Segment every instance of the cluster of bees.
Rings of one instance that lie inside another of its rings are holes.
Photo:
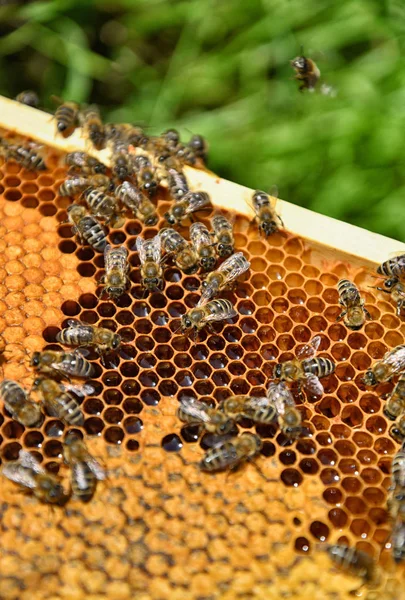
[[[197,336],[204,327],[238,316],[230,300],[220,297],[221,293],[234,287],[239,277],[248,271],[250,264],[242,252],[235,252],[232,223],[219,213],[210,219],[211,230],[202,222],[194,221],[194,213],[212,207],[206,191],[191,191],[182,168],[186,165],[202,168],[207,155],[207,144],[201,136],[193,135],[187,144],[183,144],[177,131],[172,128],[159,136],[148,136],[141,128],[128,124],[104,124],[96,107],[82,108],[74,102],[63,102],[55,113],[56,131],[67,136],[80,124],[89,144],[96,150],[107,148],[111,151],[111,169],[84,151],[67,154],[68,177],[60,187],[59,193],[74,200],[67,208],[68,219],[81,242],[104,254],[105,272],[101,294],[117,301],[129,285],[128,250],[124,247],[107,244],[108,227],[121,227],[128,215],[147,226],[155,225],[158,220],[155,199],[159,185],[166,185],[173,203],[165,216],[167,225],[152,238],[137,237],[136,246],[140,263],[141,282],[146,294],[164,289],[164,267],[170,260],[185,274],[201,273],[199,302],[180,318],[179,331]],[[213,435],[214,441],[200,461],[201,470],[211,472],[235,468],[255,457],[262,448],[261,437],[250,432],[238,433],[237,425],[244,418],[258,424],[277,424],[287,440],[292,441],[305,434],[300,411],[296,407],[293,391],[320,397],[324,391],[321,380],[334,372],[336,364],[328,358],[316,356],[322,341],[319,335],[298,350],[294,359],[276,364],[265,397],[237,395],[228,398],[215,407],[191,397],[181,399],[177,413],[181,421]],[[61,383],[62,378],[93,376],[93,366],[79,349],[93,347],[100,355],[117,350],[121,342],[119,335],[107,329],[72,320],[57,336],[57,342],[77,349],[73,351],[46,351],[33,353],[30,365],[41,375],[35,380],[32,391],[39,395],[39,404],[16,382],[5,380],[0,383],[0,397],[12,417],[27,427],[39,425],[43,418],[42,409],[73,427],[82,427],[85,418],[73,393],[84,395],[92,391],[88,385],[80,387]],[[364,384],[371,387],[400,376],[384,407],[385,416],[395,421],[391,429],[393,438],[405,443],[405,345],[400,345],[388,352],[365,372]],[[68,498],[58,477],[47,473],[32,455],[22,450],[18,460],[7,463],[2,470],[4,476],[29,489],[42,501],[61,504]],[[71,429],[64,438],[64,457],[72,472],[72,491],[80,500],[87,501],[93,496],[97,482],[105,477],[105,471],[89,453],[78,431]],[[405,557],[405,452],[403,448],[393,460],[393,480],[389,508],[394,524],[392,542],[394,560],[401,562]],[[337,318],[353,331],[360,330],[370,317],[356,284],[346,279],[338,281],[339,302],[343,310]],[[343,545],[330,545],[326,549],[334,562],[362,578],[368,584],[376,581],[375,561],[367,554]],[[385,261],[376,271],[385,281],[377,289],[390,294],[400,314],[405,305],[405,255]],[[268,193],[256,190],[250,198],[260,234],[267,237],[285,227]],[[14,145],[4,139],[0,141],[0,154],[4,159],[17,161],[28,169],[43,170],[46,166],[35,145]],[[291,62],[303,89],[314,89],[320,74],[314,62],[302,56]],[[188,241],[177,230],[187,219],[191,220]],[[25,93],[18,100],[34,106],[33,97]]]

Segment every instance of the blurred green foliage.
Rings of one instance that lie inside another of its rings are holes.
[[[225,177],[255,188],[269,189],[277,183],[281,198],[405,241],[404,129],[405,125],[405,3],[399,0],[118,0],[53,0],[0,6],[0,93],[12,97],[25,88],[38,90],[44,108],[51,109],[50,95],[54,94],[70,100],[99,103],[107,121],[128,121],[144,124],[153,134],[173,125],[187,138],[191,132],[204,134],[210,142],[210,168]],[[288,61],[300,53],[301,44],[321,69],[323,81],[337,89],[337,97],[299,92]]]

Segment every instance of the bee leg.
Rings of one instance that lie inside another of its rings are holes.
[[[367,319],[369,320],[373,320],[373,318],[371,314],[369,312],[364,306],[363,309]]]
[[[336,322],[337,322],[343,319],[343,318],[347,313],[347,311],[342,311],[338,317],[336,318]]]

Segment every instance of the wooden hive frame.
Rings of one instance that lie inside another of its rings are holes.
[[[16,496],[14,485],[0,478],[0,500],[2,539],[0,550],[0,600],[64,600],[189,599],[203,600],[243,598],[349,598],[359,579],[335,571],[320,546],[323,541],[345,540],[378,556],[390,530],[385,508],[389,475],[389,461],[397,447],[388,436],[378,395],[356,388],[361,370],[387,348],[403,341],[405,330],[388,299],[364,290],[367,303],[375,318],[361,334],[352,334],[334,323],[338,308],[335,285],[340,276],[350,276],[365,290],[375,283],[369,272],[392,252],[405,249],[404,244],[279,200],[277,206],[289,234],[262,241],[249,223],[253,215],[249,200],[253,191],[222,179],[207,171],[186,168],[191,188],[208,190],[216,208],[236,214],[237,246],[250,254],[253,275],[241,285],[241,295],[236,298],[242,314],[237,326],[221,328],[226,340],[224,352],[219,335],[205,336],[194,348],[182,342],[173,346],[157,319],[149,329],[145,315],[163,319],[161,306],[135,295],[130,307],[135,315],[135,338],[128,347],[149,335],[155,339],[156,372],[182,391],[181,378],[191,373],[199,396],[211,395],[205,379],[224,390],[236,381],[258,391],[277,355],[286,357],[304,330],[322,332],[328,352],[345,360],[321,401],[301,408],[311,425],[312,438],[293,447],[274,442],[274,432],[262,431],[266,450],[258,460],[259,470],[250,464],[234,474],[201,475],[195,464],[203,455],[198,443],[185,443],[180,453],[164,451],[161,439],[182,428],[175,415],[177,393],[163,394],[158,382],[159,403],[146,402],[140,413],[133,397],[122,402],[126,445],[117,445],[104,434],[118,429],[114,417],[120,409],[107,399],[102,414],[105,421],[103,435],[89,439],[89,447],[106,462],[110,478],[88,506],[72,501],[64,511],[54,511],[30,498]],[[80,264],[99,264],[76,253],[64,253],[59,235],[65,203],[58,204],[57,187],[64,170],[52,157],[52,174],[39,176],[31,189],[18,168],[3,172],[4,193],[0,201],[0,228],[3,245],[0,328],[12,357],[4,366],[5,376],[30,382],[33,378],[24,361],[26,353],[41,349],[77,305],[81,312],[103,315],[93,302],[97,286],[93,277],[80,277]],[[10,133],[30,138],[60,152],[88,149],[79,130],[67,139],[54,136],[55,126],[47,114],[0,97],[0,126]],[[1,435],[3,459],[19,445],[43,452],[46,461],[66,475],[58,454],[60,443],[49,416],[39,431],[21,431],[3,409]],[[386,550],[380,559],[384,570],[380,589],[363,591],[363,597],[401,599],[403,570],[395,569]],[[178,277],[171,268],[166,285],[169,311],[183,296],[192,300],[191,277]],[[154,370],[131,372],[129,360],[121,383],[111,384],[131,397],[124,387]],[[157,394],[141,382],[141,400]],[[39,210],[24,202],[26,195],[39,198]],[[20,191],[21,202],[7,192],[13,184]],[[109,164],[107,151],[92,154]],[[97,400],[93,398],[89,414],[97,414]],[[124,228],[128,245],[135,233]],[[56,202],[55,213],[42,208]],[[153,350],[136,354],[146,358]],[[46,187],[49,198],[40,192]]]

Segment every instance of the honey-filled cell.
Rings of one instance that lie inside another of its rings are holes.
[[[1,167],[0,222],[13,226],[14,238],[4,238],[4,313],[0,325],[6,344],[22,345],[24,351],[62,348],[55,339],[70,318],[117,332],[123,340],[120,349],[101,357],[92,350],[87,357],[95,367],[91,381],[73,381],[80,387],[86,382],[94,391],[76,397],[85,421],[76,429],[108,472],[108,480],[99,482],[92,501],[85,504],[71,498],[65,510],[58,506],[46,513],[46,534],[42,532],[45,513],[35,498],[15,495],[15,488],[6,482],[2,518],[6,528],[0,563],[10,580],[5,589],[10,597],[23,597],[33,574],[26,572],[27,564],[35,565],[35,598],[43,600],[50,595],[51,576],[59,583],[53,597],[141,598],[145,600],[164,600],[168,597],[215,600],[223,598],[305,597],[317,597],[349,600],[354,586],[339,586],[323,548],[341,538],[353,546],[366,541],[368,551],[389,560],[385,534],[390,528],[386,504],[391,460],[399,446],[391,437],[383,408],[394,383],[369,389],[361,382],[365,372],[392,347],[403,342],[403,325],[389,299],[372,290],[365,297],[372,318],[358,331],[351,331],[339,317],[337,282],[344,276],[366,288],[369,279],[344,257],[321,261],[309,242],[287,232],[264,237],[248,217],[219,210],[235,224],[235,251],[243,251],[252,267],[233,288],[221,294],[237,307],[238,317],[187,336],[179,330],[180,318],[197,305],[203,273],[183,274],[169,257],[164,263],[164,289],[148,293],[142,286],[136,236],[152,237],[165,226],[164,213],[171,206],[167,192],[161,187],[153,200],[159,217],[157,226],[145,227],[129,213],[122,226],[109,230],[109,243],[129,249],[129,286],[118,300],[102,294],[103,255],[81,242],[67,222],[67,208],[73,199],[57,195],[66,172],[62,157],[54,153],[48,172],[29,174],[13,163]],[[176,415],[180,403],[194,398],[216,408],[232,395],[265,396],[277,363],[300,358],[300,351],[317,335],[322,339],[317,353],[335,362],[335,374],[321,380],[325,392],[317,397],[295,382],[290,385],[303,425],[296,439],[288,437],[276,416],[269,424],[242,418],[225,438],[231,445],[244,432],[260,437],[259,453],[231,472],[202,471],[199,464],[205,453],[214,450],[222,439],[197,423],[185,423]],[[50,472],[60,475],[67,490],[69,470],[63,459],[63,444],[70,426],[50,413],[35,427],[23,428],[2,405],[0,412],[0,457],[3,464],[17,459],[21,448],[35,454]],[[34,377],[31,369],[10,353],[5,365],[7,377],[20,378],[29,391]],[[328,573],[326,578],[307,579],[303,561]],[[47,565],[50,546],[58,566]],[[195,216],[210,227],[210,213]],[[24,524],[18,517],[21,506],[26,514]],[[178,229],[188,239],[188,224]],[[42,316],[51,305],[53,318]]]

